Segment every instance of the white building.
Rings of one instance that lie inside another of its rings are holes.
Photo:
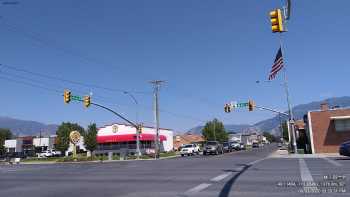
[[[5,140],[4,146],[6,150],[6,152],[22,152],[22,148],[23,142],[24,141],[16,139],[13,139],[9,140]]]
[[[103,127],[99,128],[97,136],[97,142],[99,143],[98,152],[118,152],[122,149],[127,149],[132,152],[135,152],[136,148],[136,128],[130,125],[124,124],[113,124],[111,125],[107,125]],[[140,136],[140,148],[143,153],[154,150],[154,143],[156,135],[156,130],[152,127],[143,127]],[[173,131],[169,129],[165,129],[161,128],[159,131],[160,146],[160,150],[167,152],[173,150]]]
[[[42,151],[46,150],[50,150],[54,149],[56,137],[56,135],[52,135],[54,136],[46,137],[33,138],[33,146],[37,149],[41,149]]]
[[[231,142],[239,142],[239,144],[242,140],[242,134],[229,134],[228,137],[229,138],[228,141]]]

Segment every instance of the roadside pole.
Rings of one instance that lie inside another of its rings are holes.
[[[137,159],[139,159],[141,155],[140,146],[140,136],[141,132],[140,132],[142,129],[142,125],[140,124],[138,118],[139,120],[139,111],[138,113],[139,108],[139,104],[135,97],[129,92],[128,91],[124,91],[123,93],[129,95],[134,102],[135,103],[137,110],[136,108],[136,112],[135,123],[139,126],[136,129],[136,153]],[[141,126],[141,130],[140,128]]]
[[[292,135],[292,139],[294,154],[297,154],[297,146],[296,141],[294,116],[293,114],[292,107],[290,99],[288,83],[286,68],[286,64],[284,63],[283,71],[284,73],[284,84],[287,101],[288,106],[289,118],[289,126],[291,130]],[[283,43],[282,38],[282,33],[280,33],[279,36],[280,45],[281,49],[282,55],[284,57],[284,61],[286,59],[285,56],[285,52]]]
[[[154,85],[154,109],[155,127],[156,131],[155,140],[155,159],[159,158],[160,147],[159,140],[159,124],[160,126],[159,119],[159,91],[161,83],[165,82],[161,80],[155,80],[150,82]]]

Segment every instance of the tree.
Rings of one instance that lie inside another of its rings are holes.
[[[275,136],[268,132],[263,132],[263,136],[267,138],[266,139],[270,142],[276,142],[277,140]]]
[[[5,140],[11,139],[12,138],[12,134],[10,130],[8,129],[0,128],[0,154],[3,154],[5,152],[5,148],[4,146]]]
[[[206,123],[204,128],[202,130],[202,134],[207,141],[214,140],[216,139],[218,141],[223,142],[228,140],[228,134],[225,130],[223,123],[219,121],[215,117],[215,119]],[[215,133],[214,131],[215,129]]]
[[[64,153],[64,152],[68,150],[70,142],[69,136],[70,132],[75,130],[77,131],[83,136],[85,135],[85,131],[84,128],[79,125],[75,123],[66,122],[63,122],[58,128],[58,129],[56,132],[57,136],[57,140],[56,149],[58,149],[63,155]]]
[[[95,123],[88,125],[88,129],[86,133],[85,134],[84,138],[84,142],[86,149],[90,151],[91,153],[95,150],[96,150],[98,144],[97,141],[96,136],[97,138],[97,128]]]

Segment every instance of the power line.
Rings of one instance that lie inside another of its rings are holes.
[[[60,46],[56,40],[46,40],[42,38],[45,37],[36,32],[27,30],[24,30],[15,25],[6,23],[1,20],[3,23],[5,28],[6,28],[10,31],[20,34],[45,46],[63,52],[63,53],[80,59],[87,63],[91,63],[96,64],[100,66],[106,64],[105,62],[101,62],[98,60],[89,56],[84,55],[73,50],[72,51],[72,47],[67,48],[63,46]],[[123,70],[119,69],[117,70],[121,71]]]
[[[57,93],[61,94],[62,92],[63,91],[51,88],[49,88],[41,85],[33,84],[35,83],[30,83],[26,81],[20,80],[17,79],[17,76],[12,78],[7,76],[8,77],[0,75],[0,79],[16,83],[21,84],[35,88],[37,88],[51,92]],[[169,111],[164,109],[160,109],[161,112],[168,114],[176,118],[184,119],[188,120],[189,119],[203,123],[201,122],[207,122],[204,120],[202,120],[189,115],[181,114]],[[151,112],[152,111],[152,107],[141,105],[141,106],[143,109]],[[122,105],[114,103],[109,102],[107,101],[106,104],[110,104],[111,105],[128,107],[128,105]],[[94,98],[100,98],[100,100],[105,100],[105,101],[110,99],[105,97],[95,95]]]
[[[150,92],[134,91],[125,90],[121,89],[116,89],[102,86],[95,84],[91,84],[75,81],[58,77],[40,73],[31,71],[21,68],[4,64],[0,64],[0,66],[4,67],[5,68],[19,72],[28,73],[26,74],[34,75],[40,77],[49,79],[73,84],[89,88],[103,89],[104,90],[112,92],[119,92],[123,93],[125,92],[129,92],[137,94],[143,94],[147,95],[151,93]]]
[[[36,88],[38,88],[52,92],[59,93],[62,91],[57,91],[59,90],[49,88],[35,84],[26,82],[27,81],[22,81],[20,80],[7,77],[3,76],[0,76],[0,79],[6,80],[8,81],[17,83],[22,84]]]

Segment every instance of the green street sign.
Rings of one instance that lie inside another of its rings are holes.
[[[71,99],[74,100],[81,100],[83,99],[79,96],[71,96]]]
[[[248,107],[248,103],[239,103],[235,101],[233,101],[232,103],[231,101],[231,106],[234,108],[243,108]]]

